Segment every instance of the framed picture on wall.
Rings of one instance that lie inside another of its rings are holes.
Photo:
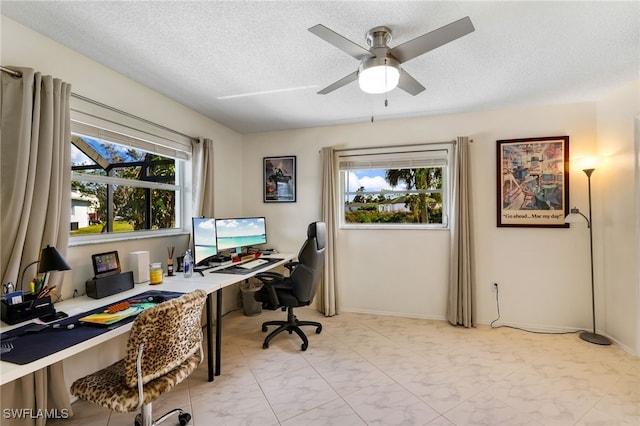
[[[263,201],[266,203],[271,202],[296,202],[296,156],[280,156],[278,157],[263,157],[263,175],[264,179],[263,183],[264,191]]]
[[[569,136],[564,136],[505,140],[497,140],[497,227],[552,227],[565,228],[570,225],[564,223],[564,218],[569,212]]]

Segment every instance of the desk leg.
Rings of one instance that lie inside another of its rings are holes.
[[[217,299],[216,300],[216,356],[215,371],[215,375],[220,375],[221,357],[221,345],[222,323],[222,289],[219,289],[216,294]]]
[[[212,338],[212,327],[211,320],[212,314],[212,294],[209,294],[207,298],[206,305],[206,309],[207,319],[206,323],[207,343],[208,348],[207,352],[208,360],[208,381],[212,382],[214,379],[213,351]]]

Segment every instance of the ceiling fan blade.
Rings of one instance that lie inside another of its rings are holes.
[[[406,62],[416,57],[450,42],[470,33],[474,31],[475,29],[469,17],[466,17],[459,20],[422,35],[395,47],[388,52],[401,63]]]
[[[320,94],[327,94],[346,85],[347,84],[357,80],[358,72],[354,70],[354,72],[333,83],[325,88],[316,93]]]
[[[319,24],[307,29],[312,33],[353,57],[359,60],[373,56],[370,52],[359,45],[346,38],[326,27],[320,24]]]
[[[405,91],[414,96],[425,90],[425,87],[415,79],[403,69],[401,69],[400,76],[398,84],[398,87]]]

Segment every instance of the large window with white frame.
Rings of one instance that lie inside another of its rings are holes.
[[[392,228],[397,229],[414,228],[448,228],[450,190],[449,185],[450,180],[449,169],[453,148],[451,143],[374,148],[365,148],[339,151],[337,155],[341,184],[341,228]]]
[[[188,157],[187,153],[143,139],[83,123],[72,121],[71,154],[71,207],[70,230],[71,236],[92,235],[99,238],[103,235],[132,232],[177,231],[183,229],[184,163]]]

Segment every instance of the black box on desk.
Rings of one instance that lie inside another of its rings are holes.
[[[133,274],[132,270],[127,272],[121,273],[108,276],[96,278],[86,281],[86,295],[92,298],[98,299],[125,291],[134,288]]]
[[[1,320],[8,324],[14,324],[25,321],[48,314],[54,314],[55,310],[50,296],[40,298],[36,298],[33,294],[24,295],[24,301],[20,303],[10,305],[6,303],[6,299],[1,301]]]

